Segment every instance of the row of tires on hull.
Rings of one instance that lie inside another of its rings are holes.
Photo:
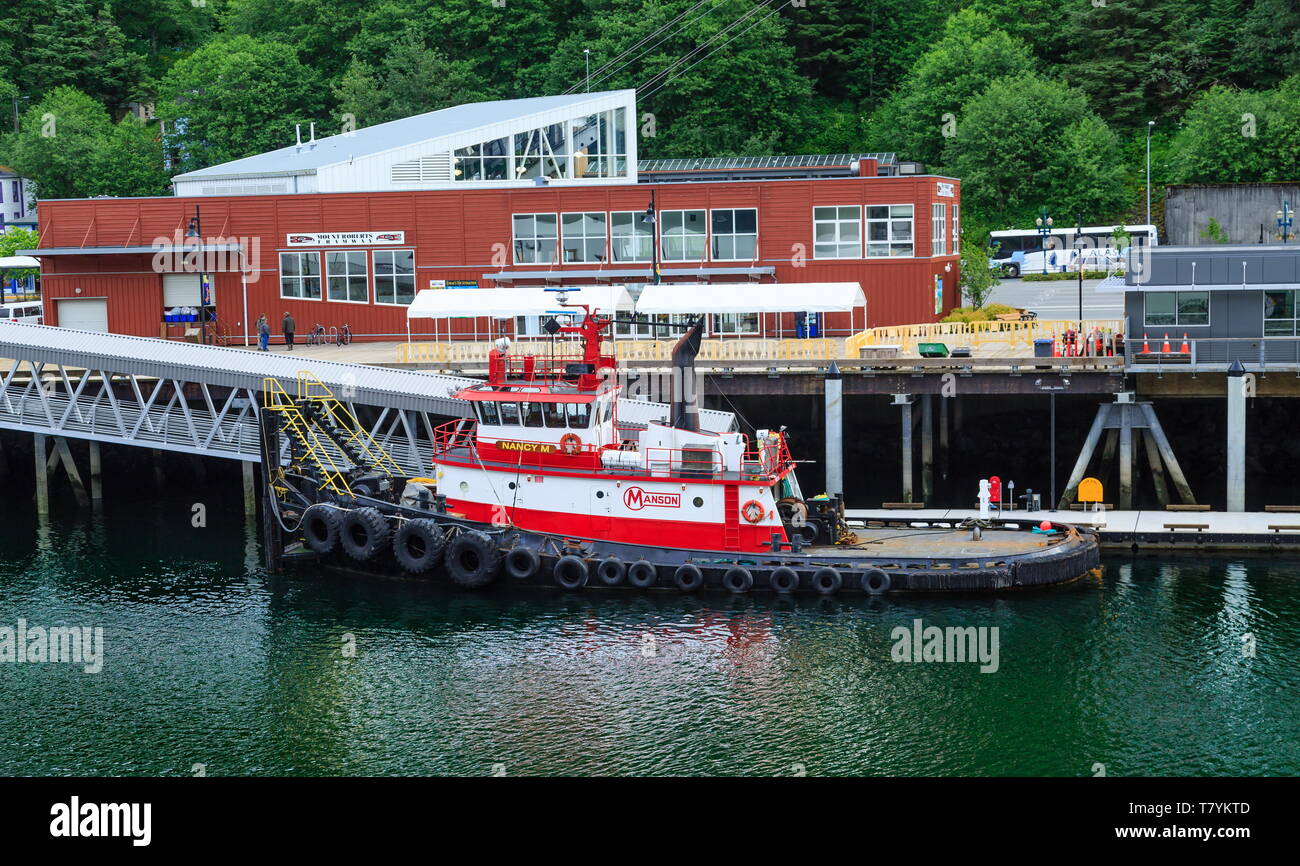
[[[351,558],[362,563],[376,558],[387,546],[401,569],[413,574],[424,574],[443,564],[454,582],[468,588],[484,587],[502,572],[519,581],[533,580],[543,571],[543,556],[534,548],[519,546],[503,553],[489,534],[465,528],[451,534],[435,521],[425,518],[402,520],[395,526],[376,508],[342,509],[329,506],[314,506],[305,513],[302,526],[305,545],[318,554],[330,554],[340,547]],[[646,589],[666,582],[686,593],[704,588],[707,579],[703,568],[693,563],[662,567],[643,558],[629,563],[613,556],[595,558],[569,553],[557,558],[550,570],[554,584],[572,591],[590,584],[612,587],[624,585]],[[881,594],[890,590],[892,578],[879,568],[847,573],[828,566],[801,570],[786,566],[754,569],[738,564],[721,571],[720,587],[733,593],[746,593],[757,586],[787,595],[804,587],[829,596],[845,588],[859,589],[870,594]]]

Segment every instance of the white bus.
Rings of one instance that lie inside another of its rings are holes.
[[[1004,276],[1018,277],[1025,273],[1042,273],[1072,270],[1078,255],[1075,249],[1076,227],[1054,226],[1046,236],[1036,229],[992,231],[989,238],[990,266]],[[1132,245],[1156,246],[1158,242],[1157,228],[1153,225],[1086,226],[1082,228],[1082,243],[1085,268],[1091,270],[1110,270],[1123,264],[1125,250]]]
[[[0,323],[11,322],[31,324],[43,324],[43,303],[39,301],[5,302],[0,300]]]

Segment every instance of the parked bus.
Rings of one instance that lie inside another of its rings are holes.
[[[1006,277],[1019,277],[1022,273],[1071,271],[1078,255],[1075,249],[1076,227],[1054,227],[1046,237],[1036,229],[992,231],[989,240],[991,267]],[[1157,246],[1158,231],[1151,225],[1131,226],[1086,226],[1082,228],[1084,267],[1089,270],[1109,270],[1121,265],[1124,260],[1124,250],[1133,245]]]
[[[43,307],[41,301],[27,301],[23,302],[0,302],[0,323],[9,322],[32,324],[43,324]]]

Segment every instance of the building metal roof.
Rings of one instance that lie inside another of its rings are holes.
[[[655,159],[638,160],[638,172],[701,171],[794,168],[814,168],[851,165],[855,161],[874,159],[880,165],[893,165],[896,161],[896,154],[889,152],[880,153],[730,157]]]
[[[427,140],[468,132],[475,129],[562,108],[578,105],[613,95],[619,91],[598,92],[469,103],[420,114],[306,142],[174,176],[172,181],[315,173],[320,168]]]
[[[602,279],[653,279],[653,270],[649,267],[638,269],[547,270],[543,271],[506,271],[482,275],[482,279],[505,282],[523,279],[529,280]],[[739,275],[762,276],[775,274],[775,266],[743,266],[735,267],[660,268],[661,277],[693,277],[715,275]]]

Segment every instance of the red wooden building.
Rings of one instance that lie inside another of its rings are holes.
[[[717,316],[710,322],[713,334],[845,335],[866,327],[932,321],[957,303],[960,183],[954,179],[914,173],[890,154],[637,161],[633,91],[470,104],[300,144],[176,177],[174,197],[41,201],[40,249],[47,323],[145,336],[178,336],[195,324],[167,319],[216,318],[214,330],[241,341],[266,314],[277,337],[282,313],[293,313],[301,336],[318,323],[328,328],[348,324],[358,339],[406,339],[405,309],[417,289],[615,283],[635,289],[656,278],[670,282],[860,282],[867,308],[817,321],[794,315]],[[537,327],[524,319],[513,321],[420,322],[425,333],[477,336]]]

